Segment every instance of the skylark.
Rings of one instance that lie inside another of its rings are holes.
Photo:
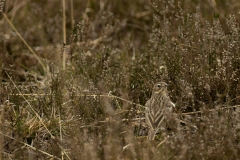
[[[165,120],[172,116],[171,114],[172,112],[172,108],[175,107],[174,103],[172,102],[171,101],[167,93],[167,84],[164,82],[159,82],[155,84],[152,90],[152,94],[150,99],[146,102],[145,107],[145,111],[146,121],[148,125],[149,129],[148,134],[148,140],[154,140],[156,134],[161,126]]]

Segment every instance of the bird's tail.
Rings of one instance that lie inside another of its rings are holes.
[[[149,141],[153,141],[155,137],[156,131],[154,130],[149,130],[148,133],[148,139]]]

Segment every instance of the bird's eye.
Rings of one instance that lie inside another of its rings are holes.
[[[160,89],[161,85],[160,84],[157,85]]]

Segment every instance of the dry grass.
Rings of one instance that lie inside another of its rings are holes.
[[[0,105],[0,143],[1,159],[141,159],[237,159],[240,155],[240,105],[240,51],[239,2],[232,0],[226,2],[212,0],[208,3],[191,1],[155,1],[151,0],[127,1],[88,0],[78,1],[24,1],[0,1],[1,18],[0,23],[0,60],[1,72]],[[153,142],[146,141],[147,129],[144,117],[144,105],[150,96],[152,84],[162,79],[170,84],[169,90],[171,98],[176,104],[175,115],[178,120],[177,128],[171,128],[171,121],[169,129],[162,129]]]

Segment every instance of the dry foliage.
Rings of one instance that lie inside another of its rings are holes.
[[[62,24],[62,3],[56,0],[46,1],[28,0],[16,1],[0,1],[0,56],[1,78],[0,99],[1,103],[0,110],[0,141],[1,159],[137,159],[236,159],[240,156],[240,105],[240,51],[239,2],[235,0],[222,1],[212,0],[207,2],[166,0],[140,0],[136,1],[118,0],[113,1],[101,0],[66,1],[66,21]],[[169,84],[169,95],[176,104],[175,115],[179,121],[178,127],[170,130],[161,131],[153,142],[146,141],[147,129],[144,117],[144,105],[151,95],[151,88],[154,83],[163,80]],[[62,44],[62,37],[67,35],[67,44]],[[67,54],[66,61],[62,61],[62,52]],[[66,62],[66,70],[62,69],[62,62]],[[63,24],[67,28],[66,32],[62,33]]]

